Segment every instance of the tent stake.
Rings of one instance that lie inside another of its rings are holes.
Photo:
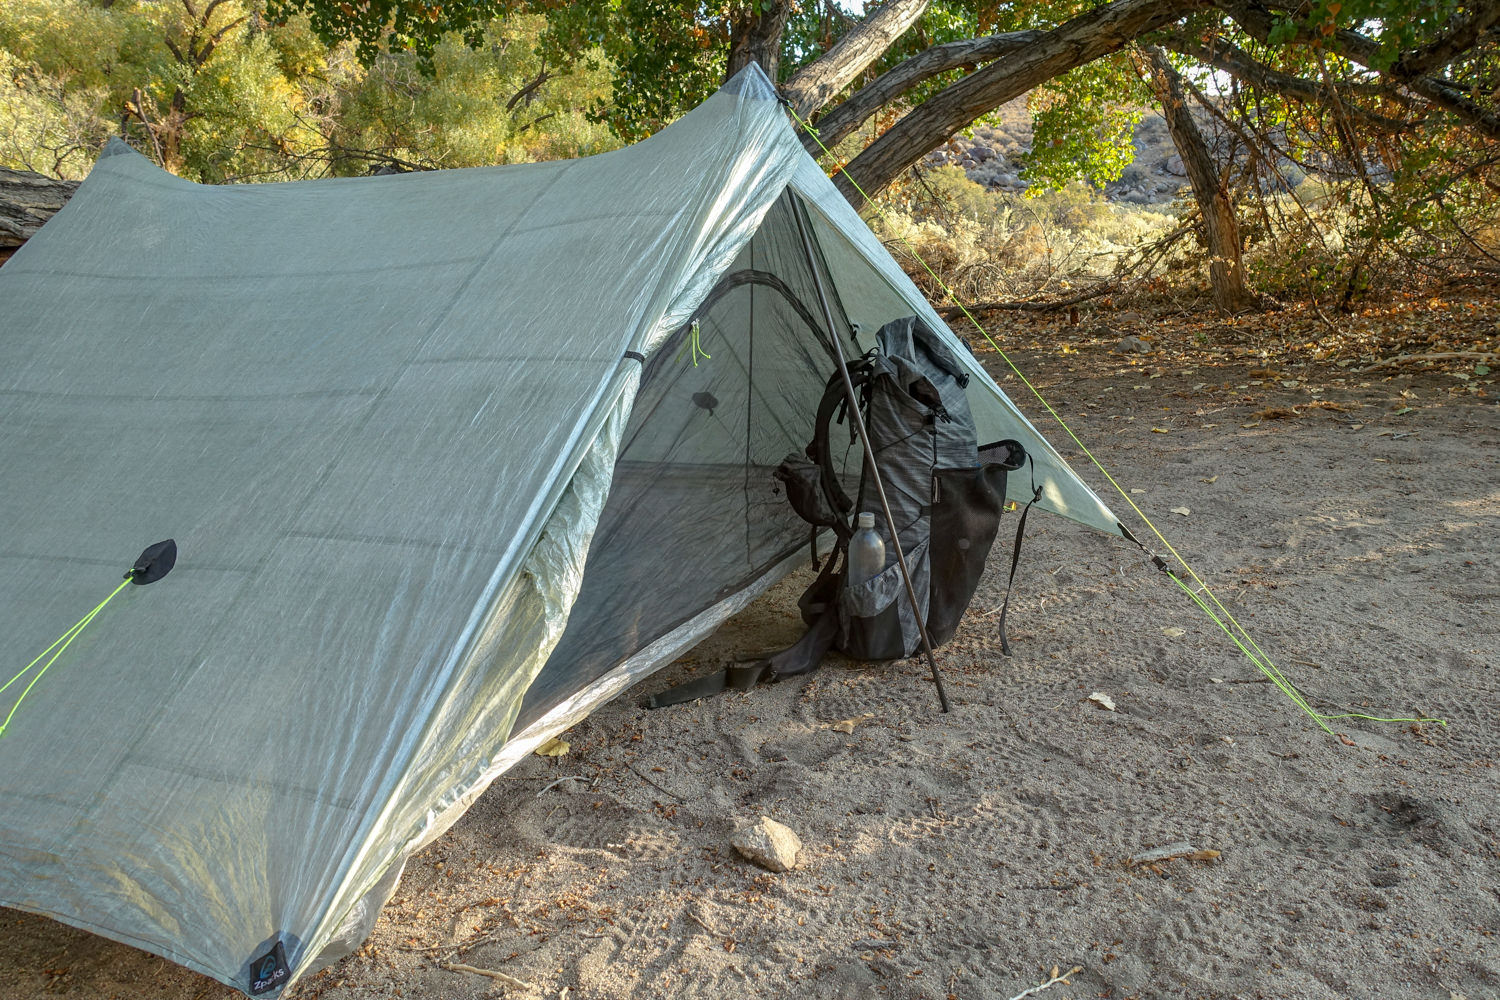
[[[921,610],[880,474],[875,454],[871,445],[834,320],[823,286],[810,235],[802,217],[805,209],[798,200],[794,214],[838,366],[838,370],[844,386],[851,422],[862,445],[866,463],[891,535],[892,543],[918,629],[922,648],[928,662],[943,712],[948,714],[951,708],[935,659],[924,616]]]

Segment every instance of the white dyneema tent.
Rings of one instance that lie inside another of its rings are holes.
[[[153,585],[125,587],[36,678],[40,663],[0,695],[9,723],[0,742],[0,901],[136,945],[244,990],[273,993],[358,946],[394,887],[406,857],[446,829],[500,771],[698,640],[807,556],[807,527],[786,504],[771,471],[807,443],[838,336],[852,357],[886,321],[913,314],[953,336],[800,145],[766,78],[754,67],[671,127],[634,147],[571,162],[221,188],[183,182],[115,141],[69,204],[0,271],[0,632],[18,669],[114,588],[144,545],[175,538],[176,569]],[[1122,529],[965,350],[980,441],[1018,438],[1033,456],[1042,507],[1115,535]],[[838,330],[826,329],[812,269],[830,292]],[[1030,499],[1029,475],[1015,475],[1016,497]]]

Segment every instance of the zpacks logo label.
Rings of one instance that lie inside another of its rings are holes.
[[[289,978],[290,972],[285,953],[284,945],[278,941],[270,952],[251,962],[251,973],[249,992],[258,995],[269,991],[285,983]]]

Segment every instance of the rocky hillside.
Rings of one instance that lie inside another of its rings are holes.
[[[937,165],[950,164],[962,167],[972,180],[994,190],[1019,192],[1028,187],[1020,172],[1032,143],[1032,124],[1024,96],[1004,105],[994,117],[999,124],[977,126],[972,137],[956,136],[943,148],[930,155],[927,162]],[[1135,129],[1135,162],[1125,170],[1121,178],[1105,186],[1106,199],[1136,204],[1159,204],[1172,201],[1181,192],[1186,193],[1188,186],[1180,157],[1176,153],[1164,117],[1150,110]],[[1209,122],[1202,122],[1206,135],[1212,135]]]

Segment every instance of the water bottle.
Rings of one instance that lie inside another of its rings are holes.
[[[857,529],[850,540],[848,550],[847,586],[854,587],[876,576],[885,569],[885,547],[874,526],[875,520],[873,513],[863,512],[857,516]]]

